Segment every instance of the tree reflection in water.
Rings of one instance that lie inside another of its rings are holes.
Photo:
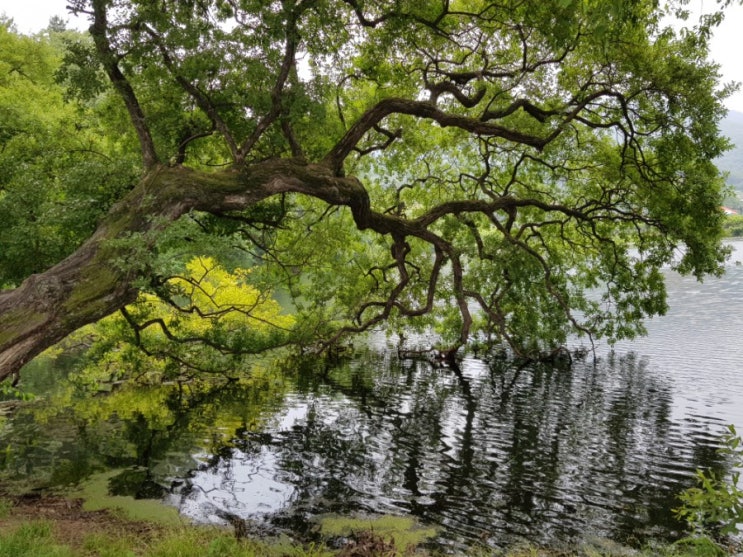
[[[626,541],[641,540],[649,534],[673,537],[680,526],[668,511],[676,505],[675,494],[691,483],[694,468],[718,465],[713,438],[720,426],[715,420],[676,424],[670,420],[672,400],[670,387],[648,372],[646,365],[631,354],[622,358],[610,358],[598,365],[577,362],[571,371],[543,365],[516,366],[504,361],[465,360],[459,368],[435,368],[423,361],[399,362],[385,354],[370,354],[317,374],[287,398],[287,408],[276,416],[268,448],[278,457],[272,474],[293,489],[272,520],[297,527],[318,514],[360,511],[409,513],[442,527],[442,541],[459,545],[485,540],[500,545],[521,536],[539,544],[571,540],[590,534]]]

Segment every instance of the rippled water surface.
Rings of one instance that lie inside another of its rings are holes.
[[[353,362],[346,371],[333,370],[314,392],[292,393],[261,434],[242,432],[232,450],[203,466],[189,477],[185,488],[169,498],[183,513],[199,520],[219,520],[225,511],[247,517],[258,514],[298,526],[310,516],[331,512],[411,513],[426,522],[443,526],[442,541],[459,545],[484,540],[500,543],[518,537],[544,543],[577,538],[586,532],[625,540],[653,533],[667,535],[676,527],[667,513],[680,487],[689,483],[693,469],[715,463],[714,438],[726,421],[719,416],[690,415],[687,419],[675,420],[673,384],[632,355],[607,358],[600,366],[578,365],[570,372],[542,366],[515,368],[467,358],[458,372],[425,364],[366,359]]]
[[[99,433],[101,412],[86,422],[78,411],[72,428],[62,413],[46,423],[68,433],[63,442],[56,433],[56,460],[93,468],[91,457],[80,456],[86,447],[111,466],[137,466],[138,474],[121,483],[130,493],[142,495],[145,483],[191,519],[218,523],[234,515],[301,532],[309,532],[314,517],[327,513],[408,513],[440,528],[439,545],[463,548],[476,542],[502,546],[522,538],[537,543],[567,543],[588,536],[605,536],[621,542],[640,542],[648,536],[675,537],[680,526],[669,513],[680,490],[692,485],[695,468],[723,466],[714,448],[726,423],[743,426],[743,266],[736,265],[737,252],[725,276],[700,283],[668,272],[670,313],[648,323],[649,337],[598,349],[598,361],[577,361],[569,371],[542,365],[517,366],[506,360],[466,357],[457,368],[439,368],[426,361],[401,360],[390,346],[372,346],[331,367],[291,370],[282,381],[268,380],[201,393],[163,391],[155,403],[168,411],[155,420],[146,411],[116,412],[107,417],[107,432]],[[51,427],[34,425],[30,417],[17,416],[14,433],[40,436]],[[36,462],[51,458],[38,452]]]

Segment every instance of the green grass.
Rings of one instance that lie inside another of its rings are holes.
[[[89,555],[99,557],[138,557],[139,554],[133,549],[139,546],[145,547],[143,541],[127,535],[113,536],[109,534],[99,533],[86,534],[81,545],[81,549],[78,554]]]
[[[0,519],[7,518],[10,514],[12,507],[12,503],[6,499],[0,497]]]
[[[284,539],[269,541],[236,539],[230,530],[210,527],[156,525],[145,534],[132,534],[113,517],[110,528],[102,532],[82,533],[72,546],[61,541],[54,522],[41,520],[13,524],[5,520],[0,521],[0,557],[338,557],[352,555],[362,557],[399,556],[441,557],[437,554],[415,549],[411,539],[400,535],[401,530],[411,532],[421,541],[432,535],[432,530],[418,527],[409,519],[394,517],[383,517],[379,519],[356,519],[334,518],[320,527],[326,535],[355,535],[365,542],[356,547],[359,552],[332,550],[322,545],[303,545]],[[504,550],[483,547],[471,549],[466,555],[473,557],[721,557],[732,554],[707,538],[698,537],[685,539],[673,544],[661,544],[650,546],[642,550],[634,550],[607,540],[598,540],[570,549],[541,548],[525,545]],[[387,542],[391,538],[395,539],[396,549],[389,549]],[[373,535],[364,537],[361,533],[372,531]],[[373,540],[381,540],[386,543],[375,545]]]
[[[335,553],[321,546],[302,546],[285,542],[267,543],[256,540],[237,540],[232,534],[216,528],[183,527],[163,529],[151,540],[131,536],[125,533],[97,533],[85,535],[78,546],[72,547],[62,544],[55,538],[53,524],[46,521],[33,521],[0,534],[0,557],[188,557],[332,557]]]
[[[366,532],[370,532],[383,542],[391,542],[396,549],[398,554],[403,555],[410,547],[415,548],[428,539],[434,537],[437,533],[435,528],[423,528],[413,518],[387,515],[373,518],[355,518],[332,516],[325,517],[320,520],[320,533],[326,537],[342,536],[347,537]]]
[[[50,522],[39,521],[22,525],[15,530],[5,535],[0,536],[0,557],[76,557],[70,548],[56,543],[52,535],[52,526]]]

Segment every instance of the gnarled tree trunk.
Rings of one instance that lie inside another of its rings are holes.
[[[292,159],[269,161],[243,169],[211,173],[158,165],[152,168],[129,194],[113,207],[91,238],[66,259],[43,273],[30,276],[16,289],[0,292],[0,380],[19,371],[29,360],[82,326],[97,321],[133,301],[138,293],[132,282],[146,272],[117,262],[127,262],[142,245],[136,245],[136,237],[153,237],[143,234],[165,226],[192,209],[217,213],[244,209],[272,195],[289,192],[305,193],[334,204],[351,206],[358,225],[363,228],[368,227],[371,219],[367,194],[356,179],[335,177],[326,167]],[[129,238],[127,242],[110,241]]]

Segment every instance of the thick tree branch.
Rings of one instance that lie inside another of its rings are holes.
[[[148,274],[139,261],[131,261],[134,236],[139,249],[145,248],[149,235],[190,211],[197,210],[218,214],[245,209],[268,197],[288,192],[298,192],[320,198],[333,205],[352,206],[363,222],[370,222],[368,196],[357,180],[337,178],[323,167],[292,160],[275,160],[238,170],[209,173],[159,165],[152,168],[137,186],[118,203],[101,223],[94,235],[73,254],[44,273],[29,277],[18,288],[0,292],[0,379],[18,371],[27,361],[83,325],[94,322],[132,302],[138,293],[132,284],[136,278]],[[118,266],[111,261],[122,261]]]
[[[389,98],[381,101],[364,113],[325,157],[323,162],[337,172],[341,170],[344,160],[353,150],[366,133],[388,116],[394,114],[401,114],[433,120],[443,127],[456,127],[479,136],[494,137],[500,137],[515,143],[532,147],[538,150],[542,149],[560,133],[559,129],[543,137],[525,133],[490,122],[444,112],[430,103],[400,98]]]

